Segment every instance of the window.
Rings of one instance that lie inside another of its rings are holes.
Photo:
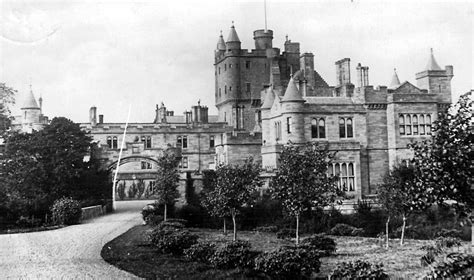
[[[116,136],[114,136],[112,142],[112,147],[110,148],[114,149],[118,149],[118,140]]]
[[[346,134],[345,133],[345,120],[344,118],[340,118],[339,121],[339,137],[341,138],[345,138]]]
[[[339,179],[337,183],[340,190],[352,192],[356,190],[355,173],[355,164],[351,162],[346,162],[344,163],[334,163],[328,167],[328,176],[338,176]]]
[[[177,145],[175,146],[179,147],[182,147],[182,138],[183,137],[179,136],[177,138]]]
[[[227,85],[225,85],[225,94],[227,94]]]
[[[112,148],[112,138],[113,137],[109,136],[107,138],[107,144],[109,148]]]
[[[152,164],[148,162],[142,161],[141,164],[141,169],[152,169]]]
[[[251,90],[251,84],[250,83],[246,83],[246,91],[248,94]]]
[[[291,132],[291,117],[287,117],[287,133],[290,134]]]
[[[246,61],[245,64],[246,69],[249,69],[250,67],[250,61]]]
[[[347,130],[347,138],[352,138],[353,136],[353,131],[352,118],[347,118],[346,126]]]
[[[425,120],[424,115],[420,115],[419,122],[419,131],[420,135],[425,135]]]
[[[224,65],[224,71],[228,70],[227,69],[227,65],[225,63]]]
[[[180,147],[184,149],[188,147],[187,136],[177,136],[177,147]]]
[[[426,115],[426,133],[427,135],[431,135],[431,117],[430,115]]]
[[[413,125],[413,135],[418,135],[418,119],[417,115],[413,115],[412,119]]]
[[[313,118],[311,122],[311,138],[325,138],[325,119],[323,118]]]
[[[233,68],[232,67],[232,64],[229,64],[229,69]]]
[[[179,165],[178,167],[181,168],[188,168],[188,158],[186,157],[182,157],[181,162],[180,160]]]
[[[339,134],[340,138],[353,138],[353,122],[352,118],[339,118]]]
[[[281,122],[279,121],[274,123],[275,129],[275,138],[277,141],[281,139]]]
[[[229,86],[229,92],[233,91],[232,90],[232,86]]]
[[[399,118],[399,131],[400,135],[405,135],[405,127],[404,122],[405,124],[404,120],[404,116],[402,115],[400,115]]]
[[[410,135],[412,134],[411,117],[410,115],[406,115],[406,122],[405,127],[406,135]]]
[[[188,147],[187,136],[183,136],[182,141],[182,148],[187,148]]]
[[[150,149],[152,145],[151,144],[151,136],[142,136],[141,138],[141,142],[145,143],[144,144],[144,148],[146,149]]]
[[[216,145],[215,144],[214,136],[210,136],[210,145],[209,143],[210,147],[211,148],[212,148]]]
[[[226,122],[226,112],[224,112],[224,122]]]

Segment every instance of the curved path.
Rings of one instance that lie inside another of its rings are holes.
[[[17,279],[137,279],[137,277],[127,272],[121,270],[107,263],[101,258],[100,253],[103,245],[134,226],[142,223],[140,212],[141,208],[151,201],[127,201],[125,202],[117,202],[117,211],[111,214],[86,221],[81,224],[67,227],[56,230],[29,233],[0,235],[0,279]]]

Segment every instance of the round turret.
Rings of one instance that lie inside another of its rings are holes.
[[[271,30],[260,29],[255,31],[254,32],[255,47],[257,50],[262,49],[267,49],[272,48],[273,31]]]
[[[226,42],[226,47],[227,51],[238,49],[241,49],[241,43],[236,31],[234,25],[232,24],[228,38]]]

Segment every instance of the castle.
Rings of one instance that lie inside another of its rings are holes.
[[[162,104],[156,107],[156,116],[153,122],[128,124],[127,132],[124,140],[125,123],[106,123],[102,114],[97,117],[97,108],[91,107],[89,114],[89,122],[80,124],[82,128],[90,133],[103,149],[100,156],[104,166],[110,170],[116,169],[121,143],[125,142],[118,180],[125,190],[125,198],[134,185],[145,184],[148,190],[153,188],[157,159],[165,149],[175,149],[181,158],[180,167],[183,182],[180,188],[184,192],[184,180],[191,178],[199,184],[203,170],[212,169],[218,164],[226,163],[237,164],[252,155],[266,170],[264,177],[271,177],[278,164],[278,158],[283,146],[288,143],[317,142],[337,154],[327,173],[339,175],[339,187],[356,199],[375,194],[385,174],[396,164],[405,164],[412,155],[406,144],[411,142],[427,139],[431,136],[431,126],[440,111],[444,110],[451,104],[451,89],[450,84],[453,74],[453,66],[440,67],[431,51],[426,67],[416,74],[417,85],[406,82],[401,83],[395,70],[389,86],[371,86],[369,80],[369,67],[357,64],[354,85],[351,80],[350,58],[346,58],[336,61],[336,85],[330,86],[316,70],[313,53],[300,53],[300,43],[285,39],[283,51],[273,46],[273,30],[263,29],[254,31],[255,48],[251,50],[243,49],[236,29],[232,26],[226,41],[220,34],[214,54],[215,78],[215,104],[218,110],[218,116],[208,115],[208,108],[199,103],[181,115],[176,115]],[[26,116],[15,124],[25,130],[37,128],[28,120],[39,117],[38,126],[45,121],[41,117],[41,107],[31,100],[22,109]]]

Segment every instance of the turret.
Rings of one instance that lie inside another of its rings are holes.
[[[259,50],[262,49],[268,49],[272,48],[273,31],[271,30],[265,29],[262,29],[254,31],[255,49]]]
[[[41,109],[38,105],[35,99],[34,95],[32,91],[32,87],[30,84],[30,90],[25,99],[23,104],[21,108],[22,114],[22,122],[24,125],[27,124],[38,124],[40,123],[40,119]]]
[[[225,53],[226,47],[226,46],[225,42],[223,38],[222,32],[221,30],[220,35],[217,44],[215,52],[215,55],[216,59],[221,56],[221,55]]]
[[[433,49],[431,49],[430,54],[427,65],[423,71],[416,74],[417,85],[420,89],[424,89],[428,90],[428,93],[436,94],[440,94],[440,101],[448,103],[451,103],[451,80],[453,76],[453,67],[449,65],[443,70],[437,63],[433,53]]]
[[[234,24],[232,24],[228,38],[225,44],[226,44],[226,49],[227,51],[236,50],[240,50],[241,48],[241,43],[234,26]]]
[[[388,89],[392,89],[393,90],[397,88],[401,85],[399,78],[396,71],[396,68],[394,68],[394,71],[391,82],[388,88]]]
[[[282,105],[282,115],[284,123],[284,135],[287,137],[283,137],[284,142],[290,141],[294,143],[301,143],[305,142],[304,125],[304,115],[302,114],[305,100],[303,98],[292,76],[289,82],[287,88],[283,97],[281,101]]]
[[[162,101],[160,108],[157,104],[156,107],[156,112],[155,123],[165,123],[167,122],[166,115],[167,117],[167,112],[166,107],[165,107],[163,102]]]

